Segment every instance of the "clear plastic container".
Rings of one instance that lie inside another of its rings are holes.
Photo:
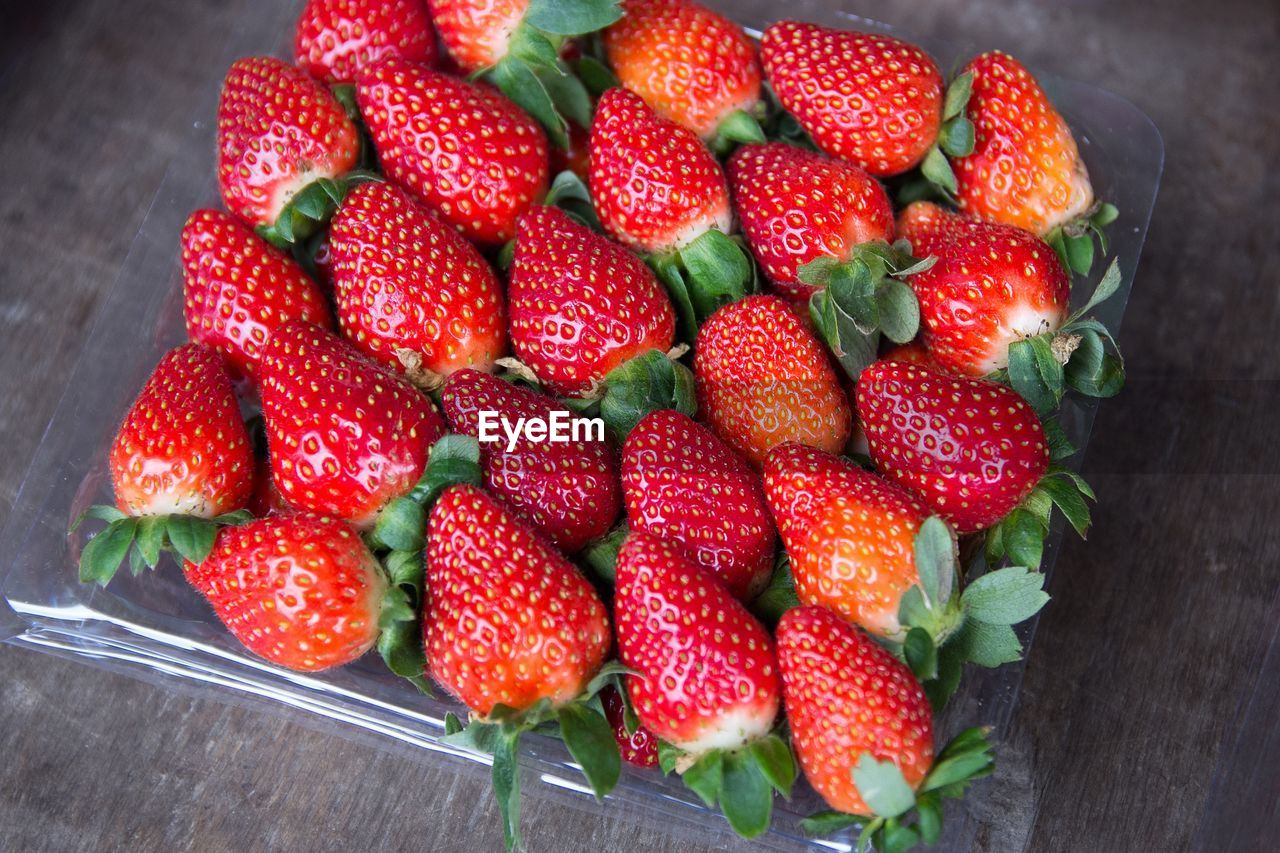
[[[78,583],[76,565],[85,534],[67,537],[68,524],[88,505],[111,500],[105,456],[116,424],[163,351],[184,340],[178,234],[190,210],[220,204],[213,177],[215,108],[220,80],[212,78],[192,97],[195,120],[186,146],[171,165],[108,299],[102,308],[61,401],[27,473],[12,514],[0,535],[0,639],[188,690],[207,691],[230,702],[291,705],[331,731],[350,737],[375,735],[403,742],[404,748],[436,753],[430,760],[455,761],[460,772],[486,773],[486,759],[439,744],[445,711],[458,709],[451,701],[425,699],[371,656],[338,671],[312,676],[285,671],[248,655],[220,624],[170,561],[137,579],[123,572],[105,589]],[[1116,204],[1122,213],[1111,229],[1113,255],[1121,258],[1123,289],[1096,313],[1113,330],[1118,332],[1157,190],[1163,159],[1162,139],[1150,120],[1129,102],[1094,87],[1041,74],[1040,79],[1075,131],[1099,196]],[[669,827],[674,834],[715,844],[731,840],[730,830],[675,779],[629,768],[605,806]],[[993,671],[971,668],[939,725],[939,742],[968,725],[989,724],[998,743],[1015,709],[1024,666],[1016,663]],[[559,741],[526,736],[522,756],[527,797],[537,789],[592,809],[598,809]],[[779,802],[772,832],[757,842],[770,849],[851,848],[849,834],[816,842],[800,836],[798,820],[823,806],[803,784],[791,802]],[[276,51],[282,56],[298,9],[283,3],[232,37],[224,52],[227,66],[237,56]],[[984,783],[978,783],[965,803],[950,803],[942,849],[968,850],[979,828]],[[788,5],[788,16],[846,28],[891,31],[882,25],[804,0]],[[1098,404],[1071,398],[1064,407],[1063,424],[1077,445],[1083,448]],[[944,68],[955,67],[978,51],[925,42]],[[1051,572],[1062,538],[1060,517],[1046,551],[1045,570]],[[1019,628],[1028,647],[1035,631],[1035,620]],[[1091,293],[1093,283],[1077,285],[1077,294]],[[1095,282],[1110,259],[1095,266]]]

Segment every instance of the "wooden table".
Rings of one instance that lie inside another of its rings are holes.
[[[1280,6],[1271,0],[1078,0],[1072,3],[993,0],[848,0],[850,8],[921,33],[1010,49],[1032,64],[1110,88],[1148,111],[1165,135],[1168,153],[1164,185],[1123,332],[1132,381],[1123,396],[1104,405],[1085,467],[1102,498],[1090,542],[1068,544],[1056,570],[1012,732],[1000,751],[1000,773],[982,792],[988,817],[983,850],[1224,850],[1201,820],[1208,802],[1237,803],[1247,794],[1274,810],[1277,774],[1264,791],[1231,756],[1258,757],[1236,741],[1240,718],[1276,719],[1264,696],[1247,708],[1276,619],[1280,563],[1277,399],[1280,262],[1280,195]],[[0,648],[0,849],[204,849],[497,848],[501,839],[484,772],[462,774],[309,729],[297,714],[265,715],[5,646]],[[7,512],[87,328],[113,279],[187,122],[186,92],[223,72],[213,59],[233,26],[271,1],[47,0],[0,5],[0,187],[0,512]],[[529,849],[669,849],[670,838],[610,809],[590,816],[531,796],[524,811]],[[767,0],[723,2],[740,14],[769,15]]]

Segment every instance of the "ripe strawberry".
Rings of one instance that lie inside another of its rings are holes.
[[[737,599],[750,602],[769,580],[773,566],[774,532],[766,507],[758,473],[706,427],[677,411],[661,410],[646,415],[626,438],[622,464],[622,481],[630,530],[647,532],[673,542],[711,572]]]
[[[753,112],[760,100],[761,70],[754,43],[735,22],[691,0],[623,0],[623,18],[603,32],[607,59],[622,85],[636,93],[661,116],[679,124],[711,142],[735,114]]]
[[[208,601],[227,629],[253,653],[273,663],[293,670],[315,672],[355,661],[373,646],[379,634],[379,614],[389,586],[382,569],[356,532],[345,523],[309,513],[271,516],[236,527],[223,528],[209,557],[198,564],[188,561],[185,565],[186,578]]]
[[[331,329],[333,322],[324,294],[290,256],[258,237],[241,222],[218,210],[193,211],[181,234],[187,332],[191,339],[216,348],[225,356],[234,378],[254,377],[262,350],[275,328],[294,319]]]
[[[537,205],[521,217],[509,279],[511,339],[515,352],[553,393],[580,396],[625,361],[652,350],[667,351],[673,344],[675,319],[671,303],[651,269],[619,245],[577,223],[561,210]]]
[[[893,208],[882,186],[861,168],[783,143],[742,146],[727,164],[736,211],[753,253],[777,291],[790,299],[808,299],[819,287],[800,280],[799,269],[821,257],[849,262],[858,246],[874,241],[893,242]]]
[[[255,518],[264,518],[270,515],[291,513],[292,509],[280,494],[275,485],[269,456],[256,457],[253,479],[252,495],[246,507]]]
[[[387,183],[373,182],[358,185],[346,196],[331,224],[329,240],[334,281],[335,301],[343,334],[358,349],[381,362],[400,369],[417,365],[444,376],[469,365],[487,371],[506,350],[506,325],[501,286],[489,265],[473,246],[404,191]]]
[[[981,219],[1009,224],[1046,237],[1055,229],[1087,214],[1095,199],[1086,168],[1068,126],[1032,75],[1017,60],[996,50],[973,59],[964,70],[973,74],[972,92],[966,114],[975,127],[975,146],[972,154],[952,161],[958,185],[957,201],[962,211]]]
[[[387,59],[362,73],[356,93],[359,106],[386,175],[422,199],[434,212],[473,241],[493,246],[514,237],[516,219],[546,192],[548,177],[548,152],[546,136],[537,123],[512,102],[487,85],[472,83],[432,71],[427,66],[399,59]]]
[[[781,21],[768,27],[761,38],[761,55],[767,77],[782,106],[793,115],[822,151],[858,165],[881,178],[906,172],[920,162],[938,137],[943,103],[942,76],[931,56],[916,46],[885,35],[843,31],[792,21]]]
[[[692,131],[657,115],[637,94],[618,88],[607,91],[599,101],[591,131],[590,154],[590,192],[604,230],[619,241],[643,253],[666,253],[685,247],[712,228],[727,234],[733,225],[727,184],[717,159]]]
[[[508,449],[508,438],[499,427],[497,440],[479,442],[486,487],[504,499],[524,521],[567,553],[576,553],[590,541],[607,533],[620,513],[621,497],[615,454],[604,439],[562,442],[532,441],[522,434],[513,449]],[[479,438],[481,413],[494,413],[512,429],[518,428],[519,420],[542,419],[550,423],[557,410],[568,419],[570,413],[551,398],[479,371],[466,369],[453,374],[444,387],[441,403],[453,431]]]
[[[252,226],[272,227],[290,200],[318,179],[336,179],[355,167],[359,156],[359,134],[342,106],[326,87],[300,69],[272,57],[249,57],[234,62],[224,79],[218,113],[219,181],[226,208]]]
[[[580,572],[500,501],[474,486],[458,485],[445,490],[430,514],[427,556],[427,578],[431,604],[425,627],[427,662],[433,677],[475,712],[486,717],[498,703],[516,710],[530,709],[541,698],[558,707],[578,697],[603,664],[612,643],[605,606]]]
[[[261,396],[276,485],[284,498],[295,508],[334,515],[362,527],[369,527],[384,505],[412,489],[424,471],[429,449],[445,432],[444,421],[424,395],[387,369],[372,362],[331,333],[298,321],[278,328],[263,353],[260,368]]]
[[[884,349],[880,360],[889,361],[906,362],[940,370],[933,360],[928,350],[920,340],[917,339],[904,344],[896,344]]]
[[[923,340],[933,360],[946,371],[979,377],[1009,367],[1009,345],[1024,339],[1057,331],[1068,318],[1070,291],[1069,277],[1052,248],[1034,235],[1013,226],[981,222],[953,214],[929,202],[915,202],[900,214],[898,235],[910,241],[916,254],[935,256],[935,265],[910,277],[909,282],[919,299]]]
[[[963,535],[986,529],[1003,519],[1031,493],[1047,470],[1050,461],[1047,440],[1041,422],[1029,405],[1010,387],[986,380],[949,376],[914,364],[880,361],[865,368],[858,382],[857,409],[879,472],[915,494]]]
[[[431,65],[435,63],[437,51],[435,33],[425,2],[421,0],[308,0],[297,23],[294,46],[296,63],[313,76],[330,83],[353,83],[363,69],[385,58],[396,57]]]
[[[722,439],[758,467],[771,448],[792,440],[834,452],[844,447],[850,433],[853,415],[824,349],[781,298],[755,295],[719,309],[699,331],[695,348],[695,371],[700,411]]]
[[[872,633],[898,641],[906,631],[898,619],[903,593],[920,582],[914,558],[914,539],[929,512],[908,492],[840,457],[793,443],[776,448],[769,456],[764,469],[765,495],[790,559],[797,595],[802,603],[827,606]]]
[[[507,56],[512,37],[522,21],[530,0],[428,0],[432,17],[441,39],[453,60],[466,75],[495,65]]]
[[[601,692],[606,717],[612,727],[623,760],[635,766],[643,768],[655,767],[658,763],[658,740],[649,730],[637,724],[633,732],[628,732],[625,717],[625,706],[623,696],[618,689],[610,687]]]

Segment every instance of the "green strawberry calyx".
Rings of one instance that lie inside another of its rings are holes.
[[[354,170],[338,178],[319,178],[306,185],[293,195],[280,211],[274,223],[257,227],[256,234],[281,249],[303,251],[307,240],[324,229],[351,188],[361,183],[384,180],[378,173],[364,170]],[[300,258],[300,262],[308,259]]]
[[[1115,205],[1104,202],[1095,202],[1082,216],[1054,229],[1044,239],[1056,252],[1065,269],[1078,275],[1087,276],[1091,271],[1097,253],[1106,256],[1110,243],[1105,229],[1119,218],[1120,212]]]
[[[70,527],[68,533],[74,533],[86,519],[94,519],[107,522],[107,526],[88,541],[81,552],[79,574],[81,582],[106,586],[127,558],[132,576],[140,575],[144,569],[155,569],[162,553],[172,553],[180,560],[198,564],[204,561],[212,550],[220,526],[243,524],[253,518],[247,510],[239,510],[210,518],[182,514],[131,516],[110,505],[94,505],[83,512]]]
[[[728,235],[716,228],[709,229],[680,248],[647,256],[645,260],[664,284],[677,315],[677,332],[680,339],[690,341],[695,340],[698,327],[719,308],[760,290],[758,272],[741,237]]]

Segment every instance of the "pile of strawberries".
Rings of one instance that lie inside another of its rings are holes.
[[[1069,310],[1072,274],[1087,275],[1116,209],[1097,201],[1069,128],[1027,69],[1003,52],[977,56],[949,84],[926,51],[894,38],[787,21],[768,26],[758,44],[727,18],[686,0],[309,0],[297,25],[295,65],[268,56],[238,60],[225,75],[218,118],[218,173],[225,209],[192,212],[180,238],[189,342],[164,356],[121,424],[108,458],[116,502],[85,513],[107,523],[82,549],[81,578],[105,585],[125,561],[136,575],[171,551],[229,631],[253,653],[284,668],[321,672],[377,649],[391,669],[430,693],[433,681],[468,708],[469,720],[448,716],[446,741],[490,754],[507,843],[518,844],[518,738],[527,731],[560,737],[600,797],[616,785],[625,762],[673,772],[745,837],[768,830],[775,793],[788,798],[799,771],[831,808],[803,824],[815,836],[857,825],[879,849],[900,850],[939,838],[943,802],[992,769],[991,746],[978,728],[936,745],[933,716],[957,687],[965,663],[996,667],[1022,654],[1014,628],[1047,601],[1038,567],[1054,506],[1083,534],[1090,487],[1059,463],[1074,452],[1053,415],[1066,393],[1112,396],[1124,380],[1112,337],[1088,312],[1120,285],[1114,263],[1080,311]],[[608,429],[554,443],[529,432],[481,442],[486,415],[525,425],[561,414]]]

